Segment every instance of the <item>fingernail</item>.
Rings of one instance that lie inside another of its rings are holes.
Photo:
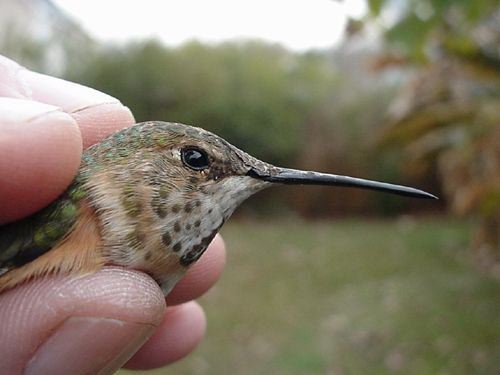
[[[71,317],[62,324],[40,347],[26,365],[25,374],[112,374],[124,364],[146,341],[153,333],[155,329],[153,325],[127,322],[115,319],[86,317]]]

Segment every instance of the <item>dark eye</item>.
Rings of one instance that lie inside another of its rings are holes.
[[[205,151],[201,150],[197,148],[191,148],[186,148],[181,150],[181,157],[184,164],[190,168],[196,170],[203,170],[209,167],[209,161],[208,156]]]

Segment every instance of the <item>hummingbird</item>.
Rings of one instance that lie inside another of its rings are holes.
[[[431,194],[414,188],[345,176],[277,167],[259,160],[235,147],[220,137],[203,129],[182,124],[152,121],[138,124],[115,133],[84,151],[79,171],[71,184],[59,198],[38,212],[26,218],[0,227],[0,292],[37,277],[56,274],[76,274],[95,272],[105,265],[115,265],[144,271],[153,277],[166,296],[191,265],[199,259],[223,224],[246,198],[263,189],[276,184],[303,184],[344,186],[378,190],[418,198],[437,198]]]

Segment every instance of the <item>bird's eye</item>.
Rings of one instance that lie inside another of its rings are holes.
[[[209,160],[208,156],[205,151],[197,148],[192,147],[188,147],[181,150],[181,157],[184,164],[190,168],[198,171],[203,170],[209,167]]]

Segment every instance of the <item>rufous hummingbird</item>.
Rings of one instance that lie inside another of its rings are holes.
[[[239,204],[253,194],[276,183],[295,184],[336,185],[378,190],[419,198],[437,198],[431,194],[409,187],[329,174],[280,168],[261,161],[240,150],[221,138],[200,128],[175,123],[145,122],[117,132],[84,152],[79,172],[71,185],[56,201],[30,217],[0,227],[0,292],[28,280],[50,274],[65,274],[93,272],[108,264],[141,270],[151,275],[158,283],[166,295],[192,264],[199,259],[217,232]]]

